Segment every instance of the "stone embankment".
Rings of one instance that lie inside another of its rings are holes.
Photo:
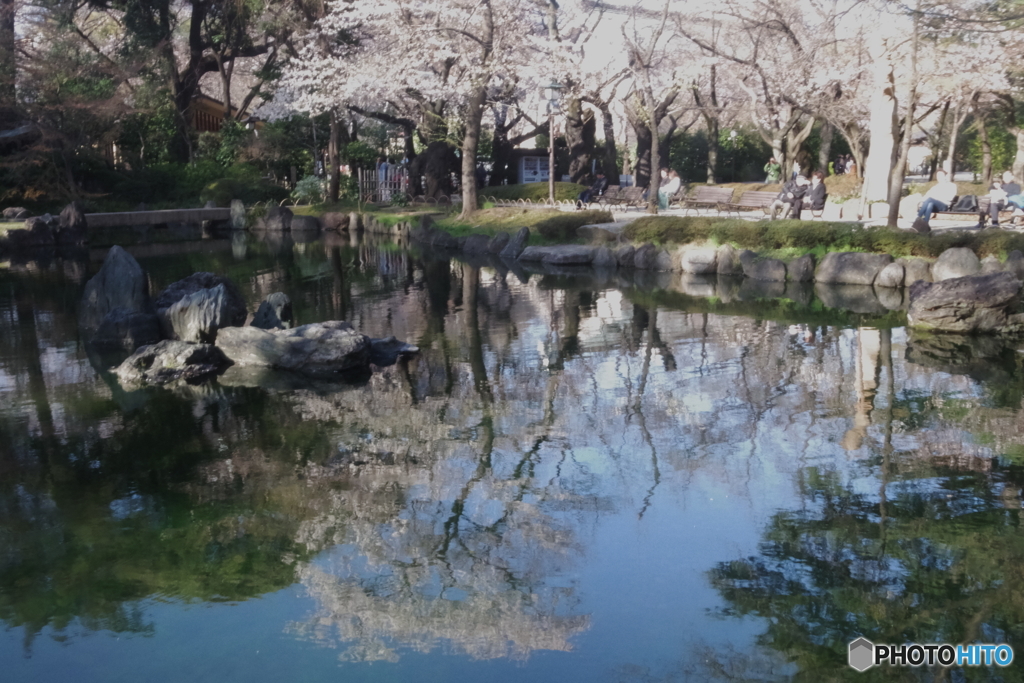
[[[419,350],[392,337],[373,340],[355,331],[346,321],[325,321],[294,327],[290,299],[280,291],[267,296],[250,319],[244,300],[236,286],[226,278],[211,273],[199,272],[172,284],[155,297],[150,297],[147,274],[133,257],[117,245],[109,251],[99,272],[87,283],[79,308],[79,326],[89,348],[99,353],[132,352],[114,371],[124,384],[161,384],[181,380],[195,383],[209,379],[232,365],[287,371],[306,378],[341,379],[374,366],[384,366]]]
[[[809,254],[787,261],[763,257],[750,250],[739,250],[728,244],[717,246],[691,244],[664,248],[650,243],[638,245],[623,242],[619,236],[598,226],[584,226],[578,234],[593,243],[528,247],[529,230],[523,227],[514,235],[502,232],[492,237],[480,235],[456,238],[426,222],[414,227],[389,228],[407,231],[412,241],[437,248],[461,251],[469,255],[491,254],[524,264],[558,267],[586,266],[594,268],[679,273],[685,276],[727,276],[765,283],[812,283],[825,298],[842,287],[859,286],[870,290],[886,307],[909,309],[909,325],[927,330],[977,334],[999,333],[1024,334],[1024,321],[1020,293],[1024,276],[1024,255],[1015,249],[1003,263],[992,255],[980,261],[970,248],[949,248],[933,261],[919,257],[895,258],[887,254],[852,252],[829,252],[818,262]]]

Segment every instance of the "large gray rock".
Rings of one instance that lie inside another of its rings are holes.
[[[168,286],[152,301],[163,332],[165,338],[194,342],[213,343],[220,328],[244,325],[247,314],[245,302],[235,285],[227,278],[206,272],[198,272]]]
[[[619,267],[633,267],[636,248],[632,245],[628,244],[622,246],[616,250],[615,254]]]
[[[558,245],[545,247],[534,246],[528,247],[520,254],[519,261],[539,261],[547,264],[558,265],[588,265],[592,262],[596,248],[588,245]]]
[[[853,252],[829,252],[815,270],[815,281],[827,284],[841,284],[872,285],[880,271],[893,260],[892,256],[885,254],[876,254]]]
[[[30,213],[27,208],[19,207],[8,207],[3,210],[2,215],[4,219],[11,220],[23,220],[29,217]]]
[[[1001,272],[993,274],[947,279],[933,283],[916,282],[910,289],[910,304],[908,314],[908,322],[911,327],[947,332],[953,332],[969,334],[998,332],[1004,330],[1011,321],[1010,317],[1018,313],[1022,283],[1009,273]]]
[[[658,252],[658,248],[650,243],[645,243],[635,250],[633,261],[634,267],[641,270],[647,270],[654,269]]]
[[[951,248],[944,251],[933,265],[931,270],[934,283],[951,279],[977,275],[981,272],[981,262],[971,249],[962,248]]]
[[[813,281],[814,277],[815,263],[814,258],[811,254],[806,254],[790,261],[787,265],[786,269],[788,279],[795,282],[808,282]]]
[[[342,321],[328,321],[300,326],[290,330],[264,330],[253,327],[232,327],[222,329],[218,334],[217,345],[229,359],[238,364],[274,367],[316,377],[328,377],[366,367],[370,361],[370,339],[355,331],[349,323]]]
[[[94,349],[101,352],[109,352],[121,350],[131,350],[160,341],[163,337],[157,316],[152,313],[115,308],[104,316],[98,328],[87,342]]]
[[[487,252],[493,254],[499,255],[509,243],[511,239],[511,235],[506,232],[498,232],[492,237],[487,246]]]
[[[280,232],[286,232],[291,230],[291,225],[293,217],[292,211],[285,207],[280,207],[274,206],[269,209],[261,222],[261,226],[267,231]]]
[[[57,220],[48,214],[41,217],[35,217],[27,219],[23,229],[15,229],[7,231],[7,242],[10,247],[16,250],[44,247],[52,247],[56,242],[56,235],[58,228]]]
[[[271,294],[262,301],[257,310],[251,323],[252,326],[263,329],[288,329],[294,324],[292,306],[290,299],[285,293],[276,292]]]
[[[326,212],[321,218],[325,230],[339,232],[347,231],[351,215],[339,212]]]
[[[78,312],[79,324],[86,336],[90,337],[100,326],[105,316],[115,309],[122,309],[128,313],[152,313],[146,273],[134,258],[119,246],[113,246],[108,252],[103,264],[97,274],[87,282]]]
[[[666,249],[659,249],[656,254],[653,266],[653,270],[664,272],[676,270],[673,257]]]
[[[900,288],[904,286],[905,274],[905,266],[897,261],[889,264],[882,269],[876,279],[875,286],[885,288]]]
[[[523,227],[512,236],[507,245],[500,251],[500,256],[507,259],[514,260],[518,259],[525,248],[529,239],[530,232],[528,227]]]
[[[718,275],[739,275],[743,273],[742,263],[740,262],[739,251],[729,244],[722,244],[717,251],[717,263],[716,270]]]
[[[314,216],[298,215],[292,215],[290,223],[290,227],[291,231],[300,231],[315,232],[320,230],[322,226],[319,218]]]
[[[55,242],[63,245],[76,245],[85,243],[87,232],[87,221],[85,216],[84,207],[81,202],[76,201],[67,205],[59,215],[57,228],[55,232]]]
[[[752,259],[746,258],[743,263],[744,275],[748,278],[760,281],[785,282],[787,278],[786,266],[781,260],[768,258],[764,259]]]
[[[718,272],[719,249],[712,247],[695,247],[689,246],[678,249],[678,265],[681,272],[692,274],[712,274]]]
[[[158,310],[158,317],[165,336],[171,339],[190,342],[214,343],[219,329],[244,324],[246,316],[244,306],[239,310],[237,302],[233,301],[225,285],[221,283],[211,288],[198,290],[183,297],[168,307]]]
[[[243,201],[238,199],[233,199],[230,204],[230,225],[232,229],[237,231],[244,230],[246,226],[246,213]]]
[[[619,265],[615,254],[608,248],[604,246],[600,246],[595,249],[593,259],[591,263],[595,268],[615,268]]]
[[[919,280],[932,283],[931,262],[919,257],[900,257],[897,262],[904,266],[905,272],[904,282],[906,287]]]
[[[164,340],[155,344],[144,346],[138,349],[114,371],[121,382],[130,385],[143,383],[162,384],[177,380],[196,382],[211,377],[231,364],[219,348],[208,344],[196,344],[179,341]]]
[[[1018,250],[1014,250],[1009,253],[1003,267],[1004,270],[1012,274],[1018,279],[1024,281],[1024,255]]]
[[[486,235],[480,234],[474,234],[468,236],[462,245],[462,249],[465,253],[473,255],[479,255],[489,253],[489,246],[491,238]]]
[[[985,275],[1003,271],[1003,265],[996,256],[991,254],[982,259],[981,260],[981,269],[980,273]]]

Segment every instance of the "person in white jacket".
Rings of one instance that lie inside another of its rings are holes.
[[[664,210],[668,208],[669,200],[679,189],[681,185],[681,180],[678,174],[675,170],[669,170],[667,181],[659,188],[658,195],[658,201],[659,209]]]
[[[943,169],[936,172],[937,184],[927,192],[919,208],[918,217],[928,223],[933,213],[948,211],[958,193],[958,188]]]

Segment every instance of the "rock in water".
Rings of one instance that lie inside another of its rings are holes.
[[[288,329],[292,327],[293,321],[292,305],[289,297],[282,292],[274,292],[262,301],[254,316],[251,326],[263,329]]]
[[[969,334],[1009,331],[1011,326],[1018,324],[1021,283],[1011,273],[1001,272],[995,274],[948,279],[933,283],[918,281],[910,289],[910,304],[908,314],[908,322],[911,327]]]
[[[119,246],[114,246],[109,251],[99,272],[86,283],[84,294],[79,306],[79,325],[87,335],[92,335],[100,326],[105,316],[114,309],[123,309],[130,313],[152,313],[148,290],[148,281],[145,272],[135,259]]]
[[[208,344],[195,344],[178,341],[165,340],[157,343],[139,348],[114,371],[123,384],[138,384],[143,383],[162,384],[177,380],[196,382],[211,377],[231,364],[222,351],[215,346]]]
[[[222,283],[212,288],[199,290],[180,299],[169,307],[160,311],[159,319],[166,336],[180,341],[210,343],[215,342],[219,330],[224,327],[235,326],[244,323],[244,307],[240,323],[237,314],[237,308],[231,300],[225,285]]]
[[[55,238],[58,244],[83,244],[86,238],[87,230],[87,222],[85,217],[84,208],[81,202],[76,201],[67,205],[60,214]]]
[[[155,314],[132,311],[122,308],[115,308],[105,315],[94,335],[87,342],[95,349],[102,352],[116,351],[124,349],[131,350],[160,341],[162,337],[159,321]]]
[[[855,252],[829,252],[823,259],[815,271],[815,281],[819,283],[834,284],[872,285],[883,268],[893,261],[892,255],[884,254],[875,254]]]
[[[244,325],[247,314],[244,300],[235,285],[227,278],[206,272],[198,272],[168,286],[155,298],[153,304],[160,321],[164,336],[173,339],[211,343],[220,328]],[[219,286],[223,286],[223,292],[209,292],[197,298],[192,297],[202,290],[214,290]],[[176,309],[173,319],[169,314],[171,307],[185,299],[189,300],[187,305],[183,304]],[[194,309],[192,313],[185,313],[189,309]]]
[[[971,249],[961,247],[948,249],[943,252],[932,266],[931,270],[933,279],[936,282],[970,276],[978,275],[982,268],[980,260]]]
[[[370,359],[373,364],[382,367],[394,364],[401,357],[409,356],[419,352],[419,348],[414,345],[407,344],[398,340],[393,336],[381,339],[370,339]]]
[[[297,372],[314,377],[328,377],[367,367],[370,361],[370,342],[367,337],[355,331],[349,323],[342,321],[329,321],[305,325],[289,330],[264,330],[254,327],[228,327],[219,331],[216,344],[229,359],[240,365],[268,366]]]
[[[511,237],[509,241],[500,252],[500,256],[504,258],[514,260],[518,259],[520,255],[526,247],[529,238],[530,232],[528,227],[523,227]]]

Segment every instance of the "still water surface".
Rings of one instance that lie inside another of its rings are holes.
[[[775,292],[786,300],[725,295],[728,284],[510,270],[499,262],[465,263],[372,243],[264,241],[241,238],[134,249],[157,289],[200,269],[230,275],[254,305],[274,290],[290,294],[299,323],[345,318],[371,337],[392,335],[421,346],[421,356],[355,385],[308,384],[280,374],[229,372],[212,385],[125,391],[81,345],[73,312],[85,281],[98,269],[104,253],[0,266],[0,655],[4,681],[646,681],[1021,680],[1020,670],[846,670],[846,643],[862,634],[876,642],[1009,642],[1024,658],[1024,536],[1019,528],[1024,456],[1024,370],[1017,348],[992,342],[914,338],[885,307],[858,314],[828,309],[825,294]]]

